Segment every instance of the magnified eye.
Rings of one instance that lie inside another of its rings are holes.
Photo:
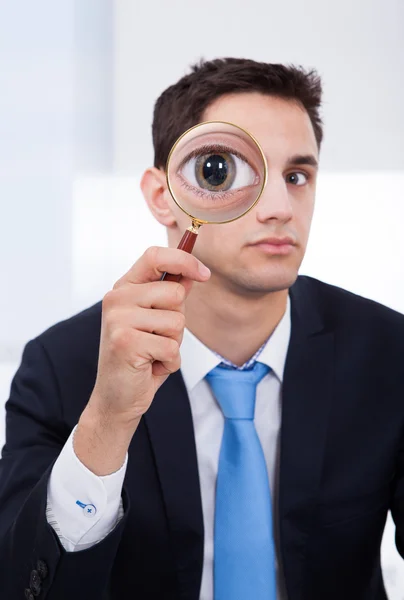
[[[243,159],[233,153],[224,151],[218,149],[217,151],[206,152],[202,154],[189,158],[182,167],[182,175],[192,186],[206,190],[216,192],[221,192],[245,187],[257,183],[257,175],[250,165]]]

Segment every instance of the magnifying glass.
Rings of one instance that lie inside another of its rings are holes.
[[[257,140],[248,132],[235,124],[219,121],[207,121],[199,124],[189,129],[179,137],[173,146],[168,157],[166,168],[166,178],[169,191],[174,201],[182,211],[190,217],[191,225],[185,232],[177,249],[192,253],[199,229],[204,224],[219,224],[228,223],[240,218],[249,212],[257,203],[266,185],[268,169],[264,153]],[[182,276],[164,273],[160,280],[179,281]]]

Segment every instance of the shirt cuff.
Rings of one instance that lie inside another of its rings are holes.
[[[84,465],[75,454],[73,447],[73,439],[77,426],[76,424],[53,467],[48,483],[47,496],[48,506],[57,525],[55,529],[60,538],[64,539],[64,547],[69,550],[74,550],[75,546],[90,546],[102,540],[115,526],[118,519],[122,488],[126,471],[128,458],[127,453],[123,465],[117,472],[104,476],[97,476]]]

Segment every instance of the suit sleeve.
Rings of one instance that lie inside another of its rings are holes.
[[[51,471],[71,432],[64,422],[58,385],[51,363],[39,339],[28,342],[24,350],[21,364],[12,382],[10,396],[6,404],[6,441],[0,462],[0,570],[1,597],[13,600],[32,596],[44,600],[92,600],[104,598],[109,585],[110,574],[129,513],[128,498],[124,487],[122,495],[124,515],[116,527],[101,541],[90,548],[77,552],[67,552],[62,546],[58,537],[46,518],[47,492]]]

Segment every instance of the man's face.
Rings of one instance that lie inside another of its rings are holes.
[[[268,182],[258,203],[248,214],[233,222],[220,225],[205,225],[201,227],[193,253],[212,270],[212,278],[239,294],[266,293],[289,288],[295,281],[306,249],[314,207],[317,168],[315,164],[318,160],[318,149],[313,129],[307,113],[296,103],[256,93],[242,93],[223,96],[211,104],[205,112],[202,120],[215,120],[231,122],[247,130],[258,140],[264,151],[268,165]],[[190,224],[189,218],[174,205],[174,210],[179,229],[169,231],[169,242],[172,247],[177,245],[182,233]],[[291,238],[295,244],[282,252],[273,248],[264,241],[273,238]]]

